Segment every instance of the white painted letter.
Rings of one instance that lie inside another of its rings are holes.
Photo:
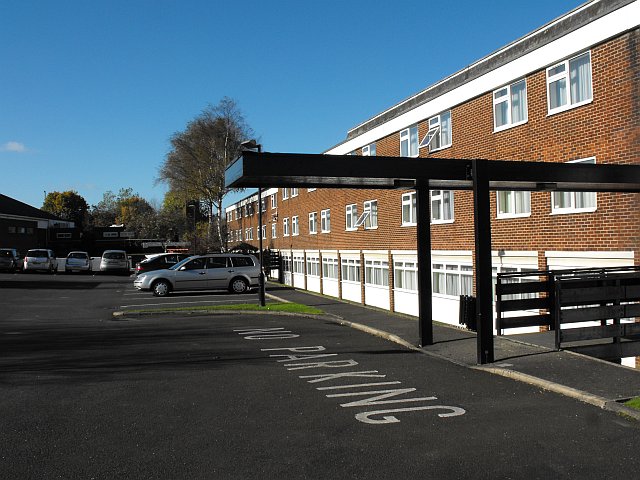
[[[321,362],[309,363],[285,364],[285,367],[294,367],[292,368],[288,368],[288,370],[297,370],[313,368],[344,368],[357,365],[359,363],[354,360],[340,360],[338,361]]]
[[[428,406],[412,407],[396,409],[392,409],[358,413],[355,417],[358,420],[364,423],[373,424],[378,424],[397,423],[401,421],[396,417],[391,415],[387,416],[384,414],[414,411],[436,409],[442,409],[451,410],[451,412],[438,414],[439,417],[449,417],[462,415],[466,413],[464,409],[457,407],[438,405]],[[374,415],[383,415],[382,419],[377,419],[369,418]]]

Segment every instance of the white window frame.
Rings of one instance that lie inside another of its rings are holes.
[[[253,229],[252,227],[248,227],[245,231],[246,240],[253,240]]]
[[[373,143],[362,147],[362,156],[376,156],[376,143]]]
[[[360,283],[361,275],[361,266],[360,259],[352,258],[341,258],[341,263],[342,281],[350,283]]]
[[[431,214],[431,223],[434,224],[454,223],[455,218],[454,215],[454,190],[430,190]],[[449,192],[450,198],[450,218],[445,218],[444,196],[444,192]],[[438,208],[437,210],[439,218],[434,217],[436,210],[434,207],[434,201],[438,203]],[[433,193],[435,192],[441,192],[439,193]]]
[[[322,257],[322,274],[323,278],[329,279],[338,280],[338,276],[339,268],[338,259],[336,258]]]
[[[452,127],[451,110],[448,110],[428,119],[428,124],[429,130],[419,145],[419,148],[429,148],[429,152],[433,152],[445,149],[451,147],[452,143]],[[449,129],[448,136],[448,143],[443,143],[442,136],[442,131],[443,117],[447,117]]]
[[[320,268],[319,257],[315,256],[307,256],[306,261],[306,265],[307,269],[306,272],[307,276],[314,277],[320,277]]]
[[[497,219],[531,217],[531,191],[496,191],[496,203]],[[520,212],[517,211],[517,206],[519,203],[525,206],[524,210]],[[505,195],[507,195],[506,204],[503,199]],[[520,202],[517,201],[518,197],[522,198]]]
[[[597,208],[597,192],[551,192],[551,214],[554,215],[563,214],[586,213],[596,212]],[[593,200],[594,206],[588,207],[576,207],[577,201],[577,196],[586,196],[589,195],[593,195]],[[569,195],[570,203],[570,207],[557,207],[555,194],[560,194]],[[574,160],[566,163],[577,163],[596,164],[596,159],[594,156],[582,159]]]
[[[548,115],[550,115],[578,107],[593,102],[593,84],[591,54],[590,51],[586,51],[565,60],[557,63],[547,68],[546,73],[547,97]],[[586,55],[589,59],[589,97],[583,100],[577,102],[572,97],[571,90],[571,74],[570,70],[571,64],[570,63]],[[554,107],[551,106],[551,85],[559,82],[564,82],[565,86],[564,104]],[[563,71],[553,74],[550,73],[559,67],[563,67]]]
[[[345,206],[345,231],[353,231],[357,230],[357,226],[355,224],[358,218],[357,209],[357,204],[350,204]]]
[[[394,289],[409,292],[418,292],[418,269],[417,260],[394,260]]]
[[[459,299],[459,295],[472,295],[473,289],[473,266],[469,263],[459,263],[439,261],[432,261],[432,291],[434,296]]]
[[[277,207],[277,195],[275,194],[271,194],[270,197],[271,209],[276,209]]]
[[[365,285],[381,287],[389,287],[389,266],[388,261],[382,260],[365,259]]]
[[[294,255],[292,263],[292,272],[295,273],[300,274],[304,274],[305,272],[305,260],[304,256],[300,256]]]
[[[263,240],[266,239],[266,224],[263,224],[261,227],[261,237]]]
[[[325,209],[321,211],[321,233],[328,233],[332,230],[331,229],[330,209]]]
[[[522,79],[493,91],[493,106],[494,128],[494,132],[505,130],[528,122],[528,111],[527,88],[526,79]],[[523,100],[524,104],[524,119],[516,122],[513,121],[513,116],[512,89],[520,84],[524,84],[524,96]],[[506,113],[507,111],[506,123],[499,126],[497,124],[496,107],[505,103],[507,104]],[[505,92],[504,95],[496,96],[502,92]]]
[[[317,226],[318,222],[317,221],[317,212],[310,212],[309,215],[309,233],[310,235],[314,235],[318,233]]]
[[[273,222],[271,226],[271,238],[277,238],[277,234],[276,236],[277,230],[277,223]]]
[[[402,226],[413,226],[417,225],[417,201],[416,192],[410,192],[402,195],[402,204],[401,212]],[[408,218],[405,214],[405,207],[408,207]]]
[[[418,140],[419,142],[418,133],[418,125],[414,125],[410,127],[405,129],[400,132],[400,156],[405,157],[418,157],[419,153]]]
[[[291,187],[290,194],[290,196],[291,198],[296,197],[299,195],[299,188],[297,187]]]
[[[363,220],[364,230],[373,230],[378,228],[378,200],[370,200],[363,203],[363,215],[367,214]]]
[[[282,188],[282,200],[287,200],[289,197],[289,189],[285,187],[286,188]]]
[[[291,219],[291,232],[292,236],[298,236],[299,234],[299,216],[293,216]]]
[[[283,221],[283,236],[285,237],[290,236],[289,223],[289,218],[284,218]]]

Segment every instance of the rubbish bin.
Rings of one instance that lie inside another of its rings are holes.
[[[464,325],[469,329],[476,332],[476,299],[474,296],[466,295],[460,295],[459,318],[459,324]]]

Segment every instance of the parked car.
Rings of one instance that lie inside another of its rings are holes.
[[[136,264],[135,270],[136,276],[140,274],[156,270],[168,268],[189,257],[191,255],[178,253],[169,253],[165,254],[161,254],[153,255]]]
[[[22,261],[20,255],[16,249],[12,248],[0,248],[0,270],[6,270],[10,272],[13,272],[21,269],[22,265]]]
[[[99,268],[101,272],[106,272],[129,273],[130,268],[129,265],[129,260],[127,254],[124,250],[107,250],[103,252]]]
[[[151,290],[155,296],[163,297],[169,295],[172,291],[191,290],[211,290],[226,289],[234,293],[245,293],[252,287],[257,287],[260,271],[260,265],[256,257],[252,255],[234,254],[208,254],[199,256],[192,256],[176,264],[168,269],[152,271],[138,275],[134,281],[134,287],[140,290]]]
[[[79,271],[86,272],[92,272],[91,258],[87,252],[81,251],[71,251],[67,256],[65,262],[64,271],[67,272]]]
[[[57,271],[57,260],[53,251],[49,249],[29,249],[24,257],[23,268],[24,272],[41,270],[42,271],[47,271],[52,274]]]

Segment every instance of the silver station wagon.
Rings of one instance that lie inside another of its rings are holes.
[[[226,289],[233,293],[244,293],[253,287],[257,287],[260,271],[259,261],[253,255],[233,254],[208,254],[187,258],[167,269],[157,270],[141,274],[134,280],[134,287],[140,290],[151,290],[155,296],[162,297],[169,295],[173,291],[198,290],[215,290]]]

